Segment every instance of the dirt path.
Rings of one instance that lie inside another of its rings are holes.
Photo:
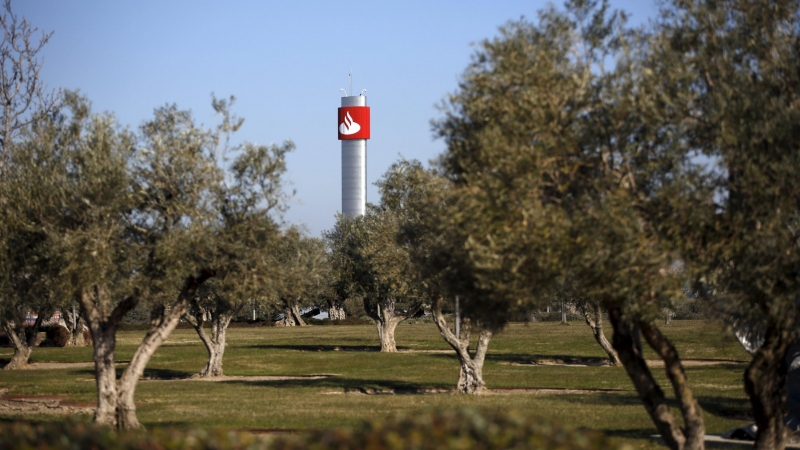
[[[528,367],[535,366],[553,366],[576,367],[612,367],[608,361],[604,360],[587,359],[585,360],[540,359],[525,363],[514,362],[510,363],[503,363],[515,366],[524,366]],[[684,367],[708,366],[712,365],[731,364],[739,364],[744,365],[748,363],[747,361],[732,360],[724,359],[682,359],[681,362]],[[648,366],[653,367],[664,367],[664,362],[660,359],[646,359]]]
[[[7,389],[0,390],[0,414],[5,415],[35,415],[39,414],[50,415],[62,415],[93,414],[95,410],[94,403],[86,403],[66,401],[67,397],[62,395],[7,395]]]
[[[34,363],[30,363],[22,367],[18,370],[48,370],[61,369],[84,368],[90,368],[94,367],[94,362],[36,362]]]

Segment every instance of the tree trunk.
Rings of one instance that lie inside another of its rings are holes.
[[[750,400],[757,428],[755,448],[761,450],[785,448],[790,433],[783,424],[783,409],[786,399],[786,387],[789,364],[785,357],[795,339],[792,333],[781,333],[776,325],[767,327],[764,344],[757,350],[751,362],[745,372],[744,379],[745,390]]]
[[[299,309],[294,301],[287,299],[283,299],[283,311],[284,319],[278,323],[282,322],[283,326],[307,326],[300,313]]]
[[[564,324],[568,323],[567,318],[567,313],[565,305],[565,302],[562,301],[561,304],[561,322]]]
[[[130,363],[118,381],[114,369],[114,349],[117,329],[123,316],[137,305],[139,299],[134,295],[125,298],[112,309],[110,296],[106,287],[102,285],[95,286],[92,291],[82,291],[80,298],[81,309],[88,323],[93,339],[98,395],[98,406],[94,422],[106,425],[115,426],[119,429],[142,428],[137,418],[134,397],[136,385],[151,357],[174,329],[185,312],[190,300],[194,298],[198,287],[213,274],[204,271],[199,277],[190,277],[186,279],[176,301],[168,311],[163,305],[154,307],[151,311],[151,327],[134,353]]]
[[[276,322],[277,325],[282,326],[296,326],[296,322],[295,322],[290,308],[285,307],[283,311],[283,319]]]
[[[481,394],[485,388],[485,383],[482,377],[482,370],[488,345],[492,336],[492,331],[485,329],[481,331],[474,356],[469,354],[469,341],[471,326],[470,322],[461,318],[460,332],[458,338],[447,324],[441,309],[441,297],[434,300],[431,310],[438,329],[445,340],[455,351],[458,358],[460,367],[456,393],[475,394]]]
[[[71,345],[76,346],[86,346],[87,342],[84,333],[86,329],[85,323],[82,317],[78,317],[77,326],[72,332]]]
[[[398,324],[407,319],[414,316],[420,309],[419,306],[411,308],[403,314],[398,314],[395,308],[396,304],[396,300],[392,297],[386,297],[375,304],[371,304],[369,298],[364,298],[364,308],[368,316],[375,322],[381,347],[381,352],[397,352],[395,337],[395,330]]]
[[[300,315],[299,309],[296,303],[292,302],[291,304],[290,311],[291,315],[292,315],[295,322],[298,326],[307,326],[307,325],[303,319],[301,313]]]
[[[376,324],[379,339],[381,346],[381,352],[397,352],[395,337],[395,331],[398,324],[409,317],[406,315],[397,315],[395,308],[396,303],[395,299],[391,297],[386,297],[382,303],[383,309],[380,302],[377,306],[377,315],[371,315]],[[369,310],[365,304],[365,309]]]
[[[185,288],[177,302],[167,311],[163,305],[155,306],[151,313],[151,324],[150,328],[135,352],[130,363],[122,375],[118,383],[119,399],[117,410],[118,428],[123,429],[142,428],[136,416],[136,407],[134,401],[134,395],[137,384],[142,375],[147,364],[155,352],[176,327],[185,312],[197,286],[189,294]]]
[[[383,312],[384,319],[377,321],[376,322],[377,329],[381,346],[381,352],[397,352],[395,336],[395,331],[397,326],[404,318],[397,317],[392,315],[388,317],[386,312]]]
[[[702,410],[693,395],[688,384],[688,380],[676,349],[654,324],[646,322],[640,322],[640,328],[644,337],[648,344],[659,356],[664,361],[666,374],[673,388],[673,392],[678,403],[683,419],[684,424],[682,430],[685,437],[684,449],[700,449],[704,448],[705,429]]]
[[[683,415],[687,409],[696,408],[696,414],[684,415],[684,421],[690,424],[690,429],[686,431],[680,427],[675,417],[671,412],[663,392],[651,373],[643,356],[639,334],[639,328],[623,317],[622,309],[609,304],[608,312],[614,330],[613,345],[647,412],[668,447],[674,450],[695,450],[704,448],[703,438],[697,439],[698,432],[702,436],[704,432],[699,407],[688,392],[688,397],[682,397],[688,403],[680,406]],[[659,347],[654,350],[670,353],[669,361],[665,360],[668,377],[677,377],[682,374],[682,386],[672,386],[684,396],[684,390],[689,391],[676,351]],[[657,341],[653,336],[654,330],[648,327],[648,334]],[[682,398],[677,398],[680,404]]]
[[[197,307],[200,312],[194,316],[188,313],[184,316],[194,327],[205,347],[208,353],[208,360],[206,365],[202,371],[195,376],[202,378],[223,376],[223,359],[226,343],[226,332],[232,318],[242,308],[232,311],[223,305],[217,304],[215,308],[210,311],[211,321],[211,337],[208,336],[203,328],[204,317],[206,317],[205,310]]]
[[[69,331],[71,336],[70,341],[68,345],[73,346],[85,346],[87,343],[84,336],[85,322],[82,315],[73,307],[72,311],[65,311],[62,315],[62,320]]]
[[[105,326],[90,326],[94,345],[93,359],[95,364],[98,401],[98,406],[95,413],[94,422],[103,425],[117,427],[116,413],[118,396],[114,356],[115,348],[115,337],[117,329],[116,325],[106,323]]]
[[[331,302],[329,305],[328,315],[330,320],[345,320],[346,316],[345,309],[340,306]]]
[[[474,394],[481,394],[485,388],[485,383],[482,377],[482,370],[489,341],[493,333],[487,330],[483,330],[480,334],[474,357],[470,357],[469,352],[468,344],[460,351],[457,350],[457,354],[460,364],[459,378],[457,388],[457,393]]]
[[[608,356],[612,366],[620,366],[621,364],[618,355],[606,338],[603,331],[603,320],[601,307],[598,303],[592,302],[588,302],[581,307],[581,308],[585,321],[592,331],[595,339]],[[590,308],[594,318],[591,317]]]
[[[10,343],[14,350],[11,360],[4,368],[6,370],[13,370],[21,368],[27,365],[34,346],[35,347],[39,329],[44,316],[45,308],[37,314],[37,318],[32,326],[24,326],[24,320],[15,308],[13,319],[3,319],[2,324],[3,328],[7,335]]]

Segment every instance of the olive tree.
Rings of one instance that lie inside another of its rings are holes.
[[[46,215],[52,213],[46,186],[54,181],[53,167],[44,164],[58,156],[44,148],[32,149],[30,136],[34,134],[52,136],[52,130],[44,130],[40,123],[44,117],[55,112],[60,100],[60,93],[46,91],[39,75],[43,64],[38,54],[52,36],[52,32],[36,36],[37,29],[12,11],[10,0],[5,0],[0,18],[3,36],[0,46],[0,99],[2,103],[0,110],[0,181],[7,189],[3,194],[2,213],[5,227],[2,238],[5,252],[0,283],[4,287],[0,304],[3,327],[14,349],[12,361],[4,367],[10,370],[26,364],[36,339],[41,320],[49,315],[61,298],[55,298],[48,286],[46,247],[50,243],[38,229],[28,224],[40,222]],[[38,318],[32,326],[24,326],[25,315],[29,312],[36,313]],[[19,149],[23,139],[28,150]],[[21,139],[24,131],[29,137]],[[31,154],[25,152],[39,150]]]
[[[137,136],[118,128],[111,115],[91,115],[85,102],[76,102],[71,119],[62,125],[73,134],[63,143],[68,174],[59,190],[52,194],[60,196],[61,220],[47,232],[57,241],[56,252],[66,262],[60,269],[58,278],[62,289],[77,297],[93,339],[98,395],[95,422],[125,428],[139,427],[134,399],[136,385],[152,355],[174,329],[204,282],[212,278],[226,276],[231,261],[237,257],[228,244],[250,233],[259,233],[245,217],[225,222],[226,208],[238,199],[219,195],[226,189],[218,158],[224,147],[223,135],[235,131],[242,123],[228,113],[228,102],[215,100],[212,106],[224,117],[216,130],[196,126],[190,113],[171,105],[156,109],[153,118],[142,125]],[[116,333],[124,315],[140,305],[150,311],[150,326],[121,376],[117,378],[114,360]],[[244,198],[260,186],[257,175],[242,185]],[[270,153],[257,148],[245,155]],[[280,202],[279,195],[269,201]],[[248,174],[249,166],[241,169]]]
[[[459,362],[459,376],[455,391],[461,393],[480,394],[485,386],[482,371],[488,345],[496,328],[484,322],[467,301],[464,308],[454,299],[454,293],[476,295],[475,286],[464,287],[467,276],[454,268],[453,261],[457,260],[454,256],[463,246],[448,228],[448,208],[454,200],[451,182],[435,170],[425,170],[418,161],[399,160],[390,167],[379,182],[383,203],[398,214],[400,222],[396,231],[395,244],[408,254],[411,263],[407,275],[421,296],[424,304],[429,305],[435,323],[443,338],[454,351]],[[452,326],[448,322],[444,313],[444,307],[454,307],[456,315]],[[470,350],[470,337],[474,330],[479,334],[474,352]]]
[[[306,326],[301,313],[301,308],[312,306],[318,302],[320,292],[327,268],[327,260],[325,250],[325,243],[320,239],[303,236],[296,228],[292,227],[284,232],[277,244],[274,251],[274,263],[278,268],[278,275],[273,295],[276,300],[276,307],[283,314],[282,324],[286,326]]]
[[[798,342],[800,243],[798,231],[800,192],[798,141],[798,110],[796,88],[800,75],[800,58],[796,50],[800,35],[800,1],[671,1],[663,10],[642,79],[652,108],[646,114],[670,133],[671,141],[682,143],[685,154],[703,154],[710,162],[706,176],[714,191],[695,203],[696,219],[686,220],[678,230],[684,238],[683,249],[699,267],[702,280],[714,290],[709,298],[720,310],[765,329],[763,345],[757,349],[744,375],[744,386],[751,403],[758,431],[755,446],[760,449],[783,448],[789,436],[782,420],[788,370],[787,351]]]
[[[682,258],[669,232],[671,210],[691,211],[684,202],[669,201],[692,189],[694,169],[675,143],[647,146],[665,130],[646,126],[639,82],[642,53],[649,47],[622,26],[625,16],[609,11],[607,2],[567,1],[564,14],[552,8],[542,11],[538,25],[522,20],[503,27],[499,38],[482,43],[457,92],[449,98],[444,117],[434,127],[449,145],[440,162],[446,175],[453,180],[456,200],[448,211],[452,225],[448,228],[465,248],[450,265],[463,283],[468,306],[496,327],[501,327],[508,312],[525,301],[539,301],[569,279],[581,280],[579,296],[602,304],[608,310],[614,331],[613,346],[656,427],[671,448],[701,448],[704,430],[701,410],[691,392],[677,351],[653,323],[662,307],[678,296],[683,282],[671,266]],[[642,356],[639,333],[665,362],[666,374],[677,399],[684,426],[675,418],[660,387]],[[611,71],[605,67],[608,61],[617,62]]]
[[[280,238],[277,216],[283,208],[283,195],[281,177],[285,171],[285,154],[293,149],[293,144],[288,142],[282,145],[258,146],[247,144],[236,150],[238,154],[230,167],[226,183],[217,189],[220,207],[213,223],[217,270],[215,277],[200,287],[184,317],[192,324],[208,352],[209,359],[205,367],[198,375],[202,377],[215,377],[223,375],[223,359],[226,342],[226,331],[231,321],[254,298],[262,296],[272,291],[280,276],[280,269],[274,260],[275,247]],[[203,330],[206,316],[210,319],[210,336]]]
[[[346,292],[348,297],[359,298],[366,314],[376,325],[382,352],[397,352],[395,331],[398,324],[416,315],[422,309],[422,298],[416,284],[410,276],[410,255],[406,249],[397,245],[396,236],[401,222],[399,212],[383,202],[378,207],[370,205],[366,214],[358,217],[338,216],[334,229],[324,233],[329,248],[334,282],[339,286],[338,290]]]
[[[64,174],[61,156],[54,145],[58,137],[54,127],[44,124],[27,129],[24,139],[6,145],[7,160],[2,173],[0,211],[3,218],[0,239],[0,320],[14,350],[11,360],[4,368],[15,369],[26,365],[36,341],[40,325],[57,307],[66,302],[54,291],[52,280],[58,259],[53,253],[53,240],[49,238],[44,228],[52,224],[58,217],[58,205],[51,193],[58,189]],[[26,317],[29,313],[38,315],[34,323],[26,326]]]

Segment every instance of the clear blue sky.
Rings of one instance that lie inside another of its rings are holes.
[[[288,159],[288,179],[296,192],[284,220],[304,226],[312,237],[333,226],[335,213],[341,209],[340,143],[336,133],[336,111],[352,68],[354,93],[366,88],[372,112],[372,137],[368,144],[368,202],[378,202],[377,190],[373,184],[399,155],[426,163],[444,150],[443,142],[433,139],[429,120],[439,117],[435,106],[454,89],[474,50],[473,44],[496,35],[498,26],[523,16],[533,19],[546,2],[528,1],[405,1],[401,2],[317,1],[268,2],[264,1],[92,1],[35,0],[14,2],[12,8],[43,31],[56,31],[44,52],[43,78],[49,87],[81,90],[93,103],[95,111],[112,111],[121,123],[135,128],[152,115],[153,108],[170,103],[192,110],[198,120],[207,125],[217,123],[210,106],[210,94],[238,97],[233,111],[246,120],[238,139],[264,144],[293,140],[298,148]],[[631,24],[639,24],[656,15],[655,0],[612,0],[613,5],[632,14]]]

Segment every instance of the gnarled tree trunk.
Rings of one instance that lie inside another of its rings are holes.
[[[232,319],[241,309],[243,305],[238,308],[231,308],[219,300],[214,307],[206,309],[201,307],[195,302],[195,311],[194,315],[187,312],[185,318],[191,323],[207,350],[209,359],[205,367],[197,376],[202,378],[223,376],[223,359],[226,343],[226,331]],[[211,335],[210,338],[203,328],[205,317],[210,316],[211,322]]]
[[[175,302],[168,311],[163,305],[156,305],[151,311],[151,324],[147,333],[134,353],[130,363],[118,381],[115,376],[114,358],[116,335],[122,317],[139,303],[135,295],[127,297],[113,307],[107,288],[101,285],[96,286],[93,290],[81,292],[80,299],[81,310],[88,324],[93,340],[98,396],[98,406],[95,416],[95,423],[126,429],[142,427],[136,416],[134,397],[136,385],[152,355],[174,330],[200,285],[212,275],[205,273],[198,277],[187,278]]]
[[[617,366],[621,365],[618,355],[612,346],[607,340],[603,331],[603,320],[601,306],[595,302],[586,302],[580,306],[585,320],[592,332],[595,339],[608,356],[611,365]]]
[[[147,333],[136,350],[128,366],[118,381],[117,427],[121,429],[142,428],[136,416],[136,407],[134,401],[134,394],[138,381],[142,375],[147,364],[155,352],[177,326],[181,317],[187,309],[190,299],[182,293],[177,302],[167,311],[163,305],[155,306],[151,313],[151,325]]]
[[[395,336],[395,331],[398,324],[406,318],[403,317],[392,316],[386,317],[382,320],[376,321],[376,325],[381,346],[381,352],[397,352]],[[386,312],[381,312],[382,316],[387,316]]]
[[[610,319],[614,329],[613,345],[644,406],[668,447],[675,450],[698,450],[704,448],[704,438],[705,430],[701,411],[688,386],[687,379],[676,350],[654,325],[642,322],[633,323],[624,317],[621,309],[610,304],[608,310]],[[669,407],[662,390],[654,378],[643,356],[639,334],[641,330],[649,344],[664,361],[667,375],[673,387],[685,425],[681,427]]]
[[[289,299],[283,299],[283,313],[284,317],[279,323],[280,325],[287,326],[307,326],[300,313],[299,308],[293,300]]]
[[[61,322],[63,323],[70,332],[71,336],[70,341],[68,345],[73,346],[83,346],[88,345],[84,335],[84,330],[86,330],[85,322],[82,315],[77,311],[73,307],[73,311],[66,311],[62,316]]]
[[[368,315],[375,321],[382,352],[397,352],[395,336],[395,331],[398,324],[407,319],[415,315],[419,308],[414,308],[402,314],[396,310],[396,300],[392,297],[385,297],[383,301],[378,303],[374,312],[368,304],[368,300],[364,299],[364,305]]]
[[[462,318],[458,336],[450,329],[441,309],[442,300],[439,298],[434,300],[431,311],[438,329],[445,340],[455,351],[459,361],[460,368],[456,392],[468,394],[481,394],[485,388],[485,383],[482,376],[482,371],[488,346],[492,336],[492,332],[486,328],[480,332],[474,356],[469,353],[469,340],[471,328],[471,322]]]
[[[755,353],[744,374],[744,385],[754,413],[757,432],[755,448],[761,450],[785,448],[790,433],[783,424],[783,407],[786,401],[787,391],[786,387],[789,365],[786,356],[789,349],[796,341],[793,333],[780,333],[777,326],[769,326],[765,335],[764,343]]]
[[[299,326],[308,326],[303,319],[301,313],[299,312],[299,308],[296,303],[292,302],[290,306],[289,311],[295,323]]]
[[[46,312],[46,308],[39,311],[37,318],[32,326],[24,326],[24,319],[17,308],[13,308],[13,318],[6,318],[2,319],[2,326],[7,335],[14,352],[10,361],[4,368],[6,370],[12,370],[21,368],[27,365],[34,346],[35,347],[39,329],[44,316]]]
[[[328,303],[329,306],[328,311],[328,316],[330,320],[345,320],[346,316],[345,310],[342,306],[335,302],[329,300]]]
[[[648,344],[659,356],[664,361],[666,374],[672,386],[675,397],[682,415],[684,424],[682,430],[686,440],[683,449],[704,449],[705,427],[701,408],[694,397],[688,384],[688,379],[679,357],[677,350],[653,323],[647,322],[638,322],[641,332]]]
[[[115,356],[116,332],[119,324],[107,321],[96,322],[90,328],[93,340],[93,359],[95,364],[98,399],[98,406],[95,413],[94,421],[99,424],[109,426],[117,426],[117,402],[118,396],[115,367]]]

